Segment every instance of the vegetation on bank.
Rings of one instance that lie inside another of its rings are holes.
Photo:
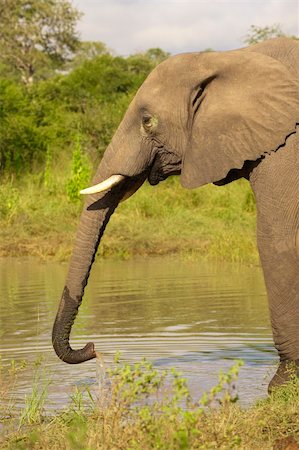
[[[223,449],[273,449],[298,448],[299,432],[299,381],[295,376],[288,385],[275,391],[267,398],[246,409],[239,407],[235,384],[242,361],[237,361],[226,374],[220,373],[218,384],[200,398],[192,398],[186,380],[173,369],[167,372],[157,371],[147,360],[133,365],[121,364],[116,358],[116,363],[103,379],[97,395],[87,390],[76,388],[69,405],[64,411],[53,416],[44,410],[49,381],[45,378],[41,367],[37,368],[31,392],[26,398],[24,407],[20,410],[14,409],[13,396],[13,379],[22,375],[22,366],[12,365],[9,371],[10,386],[5,385],[5,377],[0,378],[1,399],[5,400],[0,411],[2,425],[0,445],[3,449],[113,449],[158,449],[162,450]]]
[[[248,181],[242,180],[223,187],[210,185],[194,190],[185,190],[180,186],[179,177],[172,177],[154,188],[146,182],[133,197],[120,204],[110,221],[100,246],[99,253],[100,257],[128,258],[135,256],[177,254],[186,257],[193,257],[251,263],[258,261],[255,239],[255,207],[254,200]],[[66,162],[63,169],[48,169],[48,174],[33,174],[16,178],[6,178],[0,186],[0,256],[32,255],[45,259],[67,260],[70,256],[82,205],[81,200],[76,200],[77,190],[75,186],[82,179],[71,170],[72,163]],[[87,175],[81,171],[81,175],[84,179]]]

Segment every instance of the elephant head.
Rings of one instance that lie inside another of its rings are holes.
[[[69,344],[70,331],[80,305],[93,261],[102,235],[110,217],[120,201],[138,189],[146,179],[154,185],[172,175],[180,175],[182,187],[193,188],[212,182],[223,184],[233,170],[240,170],[246,161],[256,161],[266,153],[274,152],[284,144],[288,135],[294,133],[298,116],[298,82],[290,69],[278,60],[258,51],[258,47],[250,51],[246,49],[224,52],[189,53],[171,57],[155,68],[137,92],[103,157],[93,181],[94,186],[85,191],[88,195],[81,218],[67,278],[53,330],[53,345],[58,356],[67,363],[80,363],[96,356],[93,344],[89,343],[83,349],[73,350]]]

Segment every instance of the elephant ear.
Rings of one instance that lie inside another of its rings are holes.
[[[231,169],[240,169],[246,160],[256,160],[263,155],[276,150],[285,144],[286,138],[296,130],[296,123],[299,123],[299,82],[282,63],[268,56],[262,54],[239,50],[220,54],[215,52],[198,54],[197,68],[198,72],[197,93],[198,104],[197,109],[191,106],[191,117],[189,142],[185,154],[182,167],[181,180],[182,185],[187,188],[194,188],[209,183],[224,179]],[[189,105],[195,105],[196,93],[193,89]],[[210,74],[204,80],[200,77],[200,73]]]

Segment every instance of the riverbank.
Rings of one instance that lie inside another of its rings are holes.
[[[220,374],[218,384],[198,399],[192,398],[185,380],[181,375],[173,370],[166,372],[157,371],[149,362],[143,361],[132,366],[127,364],[123,365],[116,361],[114,367],[106,372],[110,383],[101,382],[97,398],[91,395],[88,389],[76,387],[68,405],[62,413],[47,415],[43,409],[47,394],[48,379],[41,378],[42,368],[38,366],[31,392],[27,397],[25,406],[14,415],[12,402],[1,410],[2,431],[0,441],[1,449],[88,449],[158,449],[234,449],[298,449],[299,427],[298,417],[299,397],[299,383],[296,377],[286,387],[278,389],[269,397],[246,409],[239,407],[235,383],[242,362],[237,361],[226,374]],[[13,384],[16,377],[22,375],[22,366],[18,366],[14,363],[9,370],[9,378],[0,377],[0,386],[1,398],[9,399],[9,388],[13,392]]]
[[[223,187],[210,185],[194,190],[184,190],[179,183],[179,179],[174,177],[155,187],[146,184],[131,198],[119,206],[110,221],[100,247],[98,255],[104,258],[128,259],[135,256],[162,256],[176,253],[181,257],[254,264],[258,262],[255,234],[255,204],[249,185],[244,179]],[[2,179],[0,189],[0,256],[36,256],[45,260],[52,259],[66,262],[70,257],[83,202],[68,194],[69,177],[64,175],[70,171],[61,172],[71,164],[67,161],[56,170],[52,169],[50,176],[41,173],[25,175],[18,179],[12,178]]]

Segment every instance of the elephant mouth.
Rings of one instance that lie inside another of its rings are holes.
[[[118,174],[113,175],[107,179],[99,183],[80,191],[80,194],[87,195],[100,193],[114,189],[117,187],[121,188],[121,185],[125,185],[124,190],[124,195],[121,201],[125,200],[135,193],[139,189],[146,179],[147,179],[150,185],[156,185],[168,178],[169,176],[180,175],[181,173],[181,161],[179,160],[170,164],[162,166],[159,160],[155,159],[150,169],[137,176],[132,177]]]
[[[151,185],[156,185],[160,182],[165,180],[170,176],[177,175],[181,175],[182,160],[178,156],[171,152],[164,152],[162,153],[158,153],[155,157],[152,165],[149,171],[148,180]]]
[[[150,173],[147,178],[149,183],[153,186],[158,184],[162,181],[166,180],[168,177],[181,174],[181,169],[175,169],[167,173],[155,172],[150,172]]]

